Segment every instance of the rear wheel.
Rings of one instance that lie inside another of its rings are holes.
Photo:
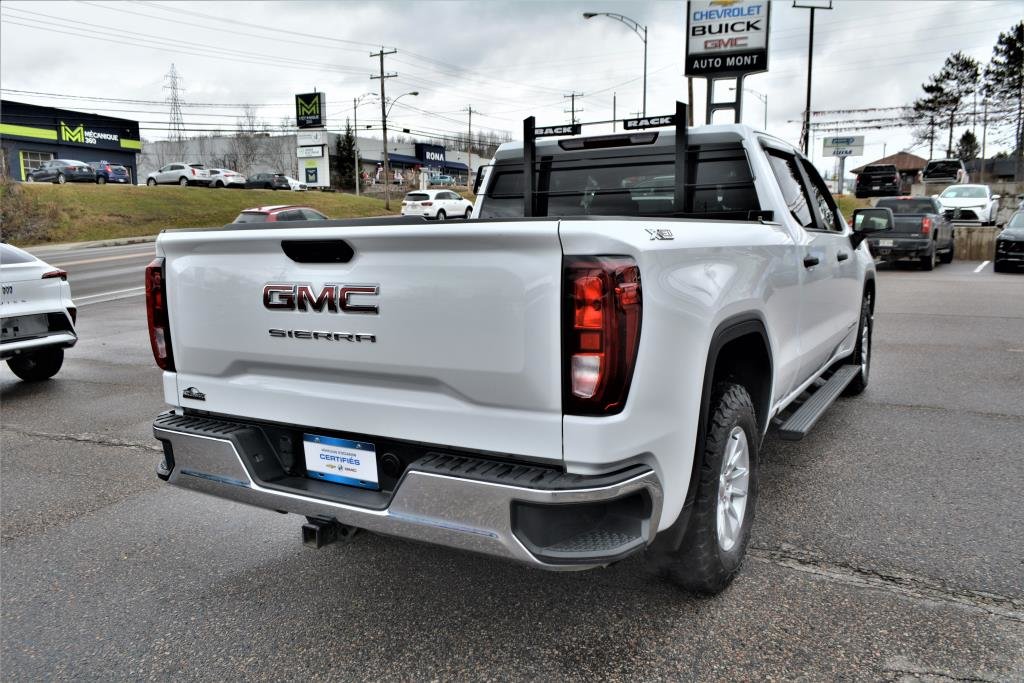
[[[38,350],[30,354],[22,354],[8,359],[7,363],[12,372],[21,379],[28,382],[42,381],[51,378],[59,371],[63,362],[64,352],[61,347]]]
[[[436,219],[439,221],[445,221],[446,219],[446,214],[444,210],[439,210],[437,214]]]
[[[870,372],[871,354],[871,343],[873,331],[873,316],[871,307],[872,299],[870,293],[866,293],[862,302],[857,341],[850,363],[859,365],[860,371],[843,392],[843,396],[853,396],[862,393],[868,384]]]
[[[102,185],[107,183],[107,181],[106,177],[102,176],[97,176],[96,183]]]
[[[184,187],[188,186],[189,183],[187,178],[185,177],[181,177],[178,182],[179,186]]]
[[[934,244],[927,255],[920,257],[920,266],[922,270],[931,271],[936,267],[936,250]]]
[[[709,409],[709,418],[704,447],[698,472],[699,480],[696,498],[683,540],[678,549],[672,552],[667,569],[668,576],[681,587],[695,592],[711,594],[719,592],[729,584],[741,567],[750,535],[758,489],[758,468],[759,432],[750,395],[742,385],[722,382],[715,387]]]
[[[147,178],[147,185],[152,187],[157,185],[157,181],[153,178],[149,178],[148,180]]]
[[[63,173],[58,173],[55,179],[55,183],[60,184],[62,185],[66,183],[66,179]]]
[[[943,254],[940,258],[941,263],[945,264],[949,264],[954,260],[955,252],[955,243],[951,241],[949,249]]]

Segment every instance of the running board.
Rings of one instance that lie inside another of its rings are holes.
[[[833,375],[804,402],[796,412],[791,415],[779,429],[779,437],[784,440],[793,441],[802,439],[813,427],[822,415],[840,395],[857,375],[860,370],[860,365],[842,365],[835,371]]]

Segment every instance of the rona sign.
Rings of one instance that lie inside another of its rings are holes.
[[[325,109],[326,105],[324,93],[320,92],[318,93],[298,94],[295,96],[296,112],[296,124],[299,129],[306,128],[321,127],[325,125]]]
[[[770,4],[768,0],[691,0],[687,5],[686,75],[706,77],[733,77],[745,74],[767,71],[767,66]]]

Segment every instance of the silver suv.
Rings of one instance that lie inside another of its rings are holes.
[[[210,182],[210,174],[204,164],[198,163],[173,162],[165,165],[157,171],[148,174],[146,183],[150,186],[161,184],[176,184],[182,186],[195,185],[208,186]]]

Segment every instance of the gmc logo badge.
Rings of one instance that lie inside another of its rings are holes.
[[[269,310],[302,311],[379,315],[379,308],[377,304],[353,303],[353,297],[379,296],[379,285],[326,284],[320,291],[315,291],[311,285],[286,283],[268,283],[263,290],[263,306]]]

